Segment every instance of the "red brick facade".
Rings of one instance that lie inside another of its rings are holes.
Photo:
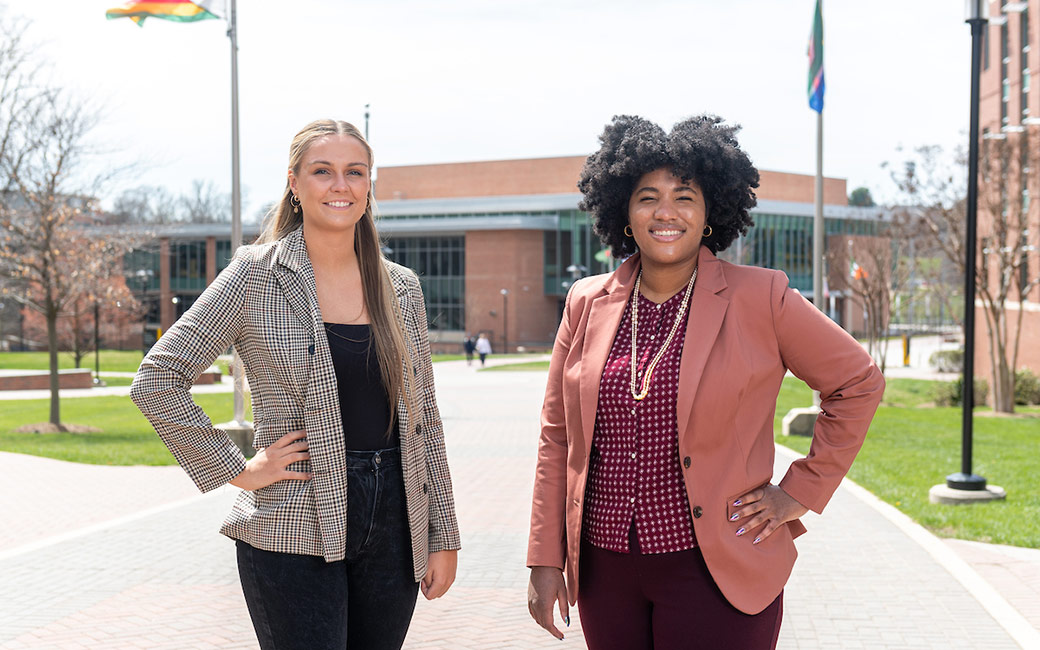
[[[980,83],[980,128],[984,137],[982,148],[999,142],[1013,148],[1023,143],[1031,153],[1031,171],[1026,175],[1030,197],[1027,217],[1029,232],[1029,277],[1035,279],[1040,272],[1040,156],[1036,144],[1040,139],[1040,42],[1040,0],[1030,0],[1026,3],[1008,3],[1008,12],[1001,14],[1005,3],[993,0],[989,5],[990,23],[986,26],[988,51],[984,57]],[[1022,320],[1022,333],[1019,345],[1018,367],[1040,372],[1040,287],[1034,287],[1024,305],[1017,303],[1017,289],[1012,289],[1012,304],[1007,313],[1009,340],[1013,342],[1019,316]],[[991,381],[990,344],[984,310],[977,304],[976,313],[975,374]],[[993,217],[987,208],[995,203],[987,198],[988,187],[980,180],[978,224],[979,264],[983,259],[982,249],[986,237],[993,232]],[[1020,189],[1017,164],[1011,171],[1008,187],[1011,202],[1018,200]],[[1028,90],[1023,97],[1024,70],[1030,75]],[[1020,4],[1028,5],[1026,11],[1015,11]],[[1028,34],[1028,43],[1023,41],[1024,30]],[[1028,21],[1028,29],[1023,30],[1023,21]],[[990,268],[991,275],[995,273],[995,267]]]
[[[578,193],[577,182],[586,156],[565,157],[379,167],[376,185],[376,199],[383,200],[472,197],[485,196],[514,196],[536,194]],[[808,175],[760,170],[760,186],[756,192],[759,199],[801,202],[813,202],[815,177]],[[847,186],[845,178],[824,178],[824,204],[847,205]]]

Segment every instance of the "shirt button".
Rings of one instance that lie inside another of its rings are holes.
[[[700,518],[702,515],[702,508],[699,506],[695,506],[692,511],[693,517],[696,518]]]
[[[634,504],[636,500],[635,497],[630,497],[630,503]]]
[[[631,411],[632,416],[633,415],[636,415],[636,410],[634,407]]]
[[[631,458],[634,459],[638,458],[637,457],[637,453],[636,452],[632,452],[631,454]]]
[[[683,464],[685,468],[689,468],[691,465],[691,460],[689,456],[686,456],[683,461]]]

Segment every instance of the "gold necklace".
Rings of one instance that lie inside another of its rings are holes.
[[[637,354],[636,350],[639,294],[642,270],[640,269],[635,285],[631,311],[631,379],[630,390],[633,398],[638,401],[643,400],[649,393],[653,372],[671,343],[679,328],[689,304],[692,292],[697,276],[697,269],[695,268],[689,281],[681,304],[670,331],[666,339],[647,367],[637,392]]]

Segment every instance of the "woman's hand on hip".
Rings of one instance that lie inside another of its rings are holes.
[[[809,510],[778,486],[770,484],[741,496],[734,502],[733,506],[742,506],[730,518],[730,522],[739,522],[735,535],[740,536],[764,524],[766,525],[756,536],[752,543],[757,544],[764,540],[783,524],[798,519]]]
[[[534,620],[556,638],[563,639],[565,635],[555,626],[553,608],[554,604],[558,602],[561,618],[569,627],[569,606],[566,586],[562,570],[554,567],[540,566],[531,567],[528,595],[529,612]]]
[[[305,438],[306,432],[301,430],[289,432],[267,447],[260,450],[247,462],[244,470],[230,482],[234,486],[247,490],[256,490],[282,480],[307,480],[313,477],[311,473],[287,470],[288,464],[309,459],[308,446]]]
[[[457,565],[457,550],[444,550],[429,554],[427,572],[421,582],[420,586],[424,597],[430,600],[440,597],[446,593],[455,580]]]

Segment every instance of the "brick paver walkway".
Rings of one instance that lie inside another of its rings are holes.
[[[193,496],[190,485],[177,468],[85,468],[67,463],[0,455],[0,648],[257,648],[236,576],[233,544],[215,532],[235,495],[235,488],[225,487],[208,496]],[[459,362],[436,365],[439,395],[446,427],[464,547],[457,582],[447,596],[431,603],[420,598],[406,648],[584,648],[576,612],[562,644],[537,627],[527,616],[525,550],[543,373],[479,373]],[[801,555],[786,593],[780,648],[983,648],[990,650],[1020,647],[971,594],[921,546],[864,502],[845,489],[839,490],[824,517],[808,516],[809,533],[798,540]],[[30,508],[11,495],[33,495]],[[1035,569],[1028,556],[1015,559]]]

